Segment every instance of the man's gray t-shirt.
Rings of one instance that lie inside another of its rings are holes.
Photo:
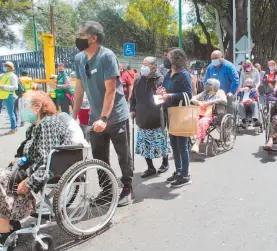
[[[103,107],[105,92],[106,92],[105,85],[105,81],[114,77],[117,78],[115,99],[113,108],[108,121],[109,124],[115,124],[127,120],[129,116],[128,111],[128,106],[124,95],[123,86],[119,78],[120,75],[119,70],[119,64],[117,59],[114,53],[110,50],[102,46],[101,46],[98,52],[88,61],[87,55],[85,51],[81,52],[75,56],[76,72],[76,78],[81,80],[83,86],[87,95],[91,108],[91,114],[90,118],[91,122],[93,122],[100,118]],[[91,72],[91,76],[89,78],[86,74],[86,64],[90,65],[89,66],[89,71]]]

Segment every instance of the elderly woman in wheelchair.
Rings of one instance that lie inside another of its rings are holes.
[[[253,80],[251,79],[247,79],[244,86],[238,90],[239,107],[238,108],[239,115],[241,119],[241,125],[238,125],[245,129],[247,128],[247,126],[253,122],[253,127],[260,127],[262,126],[260,121],[259,120],[259,106],[258,102],[259,102],[257,89],[253,87]]]
[[[56,115],[56,107],[49,97],[44,92],[31,92],[24,95],[24,109],[22,115],[24,121],[32,124],[26,133],[26,140],[22,143],[17,152],[16,157],[7,168],[1,170],[0,177],[0,231],[1,235],[0,240],[2,244],[11,233],[21,228],[19,221],[20,220],[32,214],[35,208],[35,200],[31,193],[31,190],[38,192],[42,187],[45,181],[46,175],[46,167],[48,155],[53,148],[58,145],[67,145],[71,144],[69,131]],[[10,183],[13,182],[12,178],[16,178],[19,184],[14,184],[18,188],[11,192]],[[20,172],[18,172],[17,177],[13,177],[15,166],[21,166]]]
[[[193,97],[191,101],[194,104],[200,106],[200,111],[198,125],[198,132],[196,136],[196,141],[192,148],[192,152],[199,153],[199,148],[201,143],[205,140],[207,132],[213,120],[213,111],[216,104],[217,108],[217,113],[224,113],[227,103],[227,99],[224,91],[219,89],[220,87],[220,82],[216,79],[209,79],[206,84],[204,92],[203,92],[198,95]]]
[[[32,92],[24,95],[24,101],[23,120],[32,124],[26,133],[26,138],[17,151],[16,157],[7,168],[2,169],[0,173],[0,251],[12,250],[16,245],[17,235],[29,233],[35,236],[31,251],[42,250],[54,251],[54,240],[50,235],[37,233],[54,218],[63,231],[74,238],[80,239],[95,235],[106,229],[117,207],[119,194],[118,181],[112,169],[105,163],[101,161],[87,158],[86,151],[89,145],[85,140],[81,129],[75,120],[65,113],[57,114],[56,107],[49,97],[44,92]],[[29,216],[38,218],[36,224],[31,227],[21,228],[20,220]],[[101,189],[104,185],[110,193],[105,196],[101,195]],[[42,219],[46,219],[48,223],[42,225]]]

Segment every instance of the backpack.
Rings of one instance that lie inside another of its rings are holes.
[[[15,92],[16,96],[17,95],[20,99],[26,91],[24,86],[19,80],[18,83],[18,88]]]

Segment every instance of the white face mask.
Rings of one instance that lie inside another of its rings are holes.
[[[271,66],[269,67],[270,71],[274,71],[275,70],[275,66]]]
[[[215,66],[219,66],[221,64],[220,59],[215,59],[213,60],[212,61],[212,65]]]
[[[144,66],[144,64],[141,68],[141,74],[142,76],[146,76],[147,77],[150,73],[151,71],[149,66]]]

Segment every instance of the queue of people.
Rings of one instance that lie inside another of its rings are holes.
[[[93,158],[103,161],[110,165],[110,140],[114,145],[122,175],[123,190],[120,195],[118,206],[125,206],[131,204],[134,198],[133,184],[134,168],[130,149],[129,134],[129,118],[136,121],[137,127],[136,146],[135,153],[144,157],[146,164],[146,169],[140,177],[145,178],[160,173],[164,173],[169,170],[169,161],[170,145],[173,152],[175,171],[166,180],[174,189],[192,183],[190,172],[190,163],[189,136],[174,135],[168,131],[170,122],[168,109],[182,105],[180,101],[188,97],[192,104],[199,106],[198,129],[195,136],[196,142],[191,151],[198,154],[201,142],[205,139],[207,131],[212,121],[214,104],[220,110],[227,106],[227,112],[233,114],[234,110],[234,102],[233,97],[238,93],[241,103],[239,112],[241,117],[245,119],[245,109],[250,106],[255,125],[259,125],[259,119],[257,115],[258,89],[262,91],[261,86],[268,99],[277,98],[276,65],[273,60],[268,63],[269,71],[265,72],[261,82],[261,68],[257,69],[248,60],[243,64],[240,78],[236,69],[233,64],[223,58],[222,53],[216,49],[211,55],[211,63],[208,67],[204,79],[204,90],[197,95],[191,74],[187,70],[187,56],[181,48],[170,48],[165,55],[163,64],[164,76],[160,73],[156,58],[148,56],[143,60],[139,75],[128,67],[120,66],[114,53],[102,45],[104,38],[104,30],[101,24],[93,21],[87,21],[81,26],[76,41],[76,45],[80,52],[75,58],[76,70],[76,84],[74,94],[73,119],[79,118],[80,124],[85,126],[92,125],[89,139],[91,144]],[[65,67],[62,63],[58,65],[58,75],[51,86],[50,95],[42,92],[31,92],[32,86],[30,78],[24,72],[18,83],[18,77],[14,73],[14,65],[10,62],[5,62],[4,73],[1,77],[0,98],[5,101],[11,123],[11,130],[9,134],[15,133],[17,126],[14,110],[15,91],[19,89],[19,83],[26,83],[25,90],[26,94],[18,95],[18,107],[22,106],[22,112],[17,114],[26,122],[30,123],[31,127],[27,131],[27,138],[20,150],[26,155],[32,164],[31,171],[18,187],[17,195],[8,200],[5,194],[9,172],[0,173],[0,198],[3,203],[0,206],[0,231],[4,239],[9,232],[20,227],[17,221],[30,214],[34,206],[34,201],[29,190],[39,191],[46,177],[45,172],[47,156],[56,145],[66,145],[71,144],[68,130],[57,117],[57,107],[61,106],[63,112],[69,113],[68,107],[73,101],[73,96],[71,79],[65,72]],[[111,187],[107,184],[105,175],[99,171],[99,186],[103,189],[97,199],[99,203],[104,204],[112,199],[109,191]],[[271,148],[277,131],[276,108],[272,115],[274,122],[266,148]],[[158,172],[153,163],[154,158],[162,159]],[[154,94],[162,98],[162,105],[157,105],[154,99]],[[38,162],[38,156],[43,156],[42,162]],[[130,109],[126,102],[130,101]],[[43,141],[47,138],[52,140]]]

